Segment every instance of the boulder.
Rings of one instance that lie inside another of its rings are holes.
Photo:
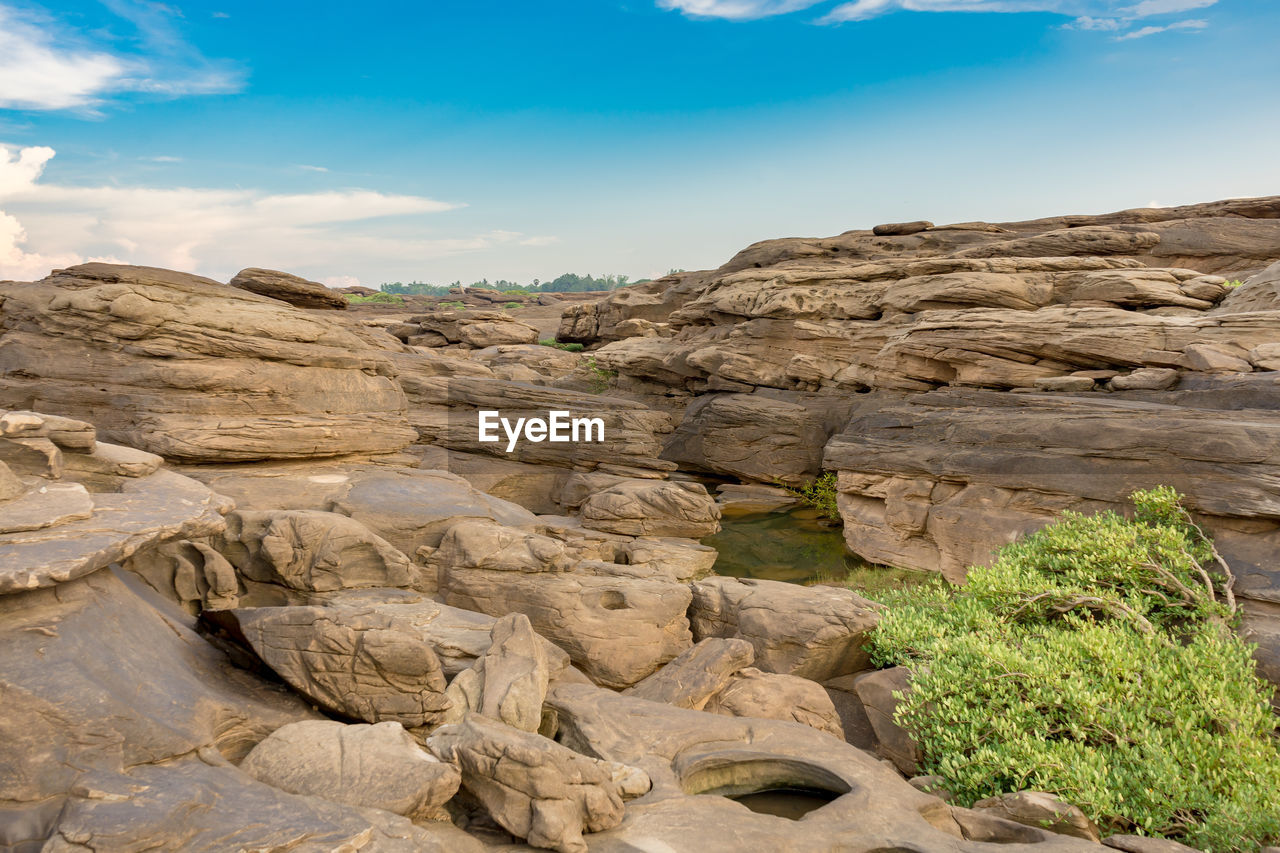
[[[720,510],[702,484],[684,481],[629,480],[614,485],[592,494],[581,503],[580,510],[583,525],[591,529],[627,535],[682,537],[698,539],[720,531]]]
[[[446,683],[440,660],[411,617],[394,610],[348,606],[295,606],[234,609],[220,614],[218,625],[234,628],[264,663],[295,689],[325,709],[348,718],[375,723],[392,720],[408,727],[428,726],[439,722],[450,703],[444,694]]]
[[[925,231],[934,227],[932,222],[919,220],[910,222],[881,224],[873,227],[872,233],[877,236],[907,236]]]
[[[441,571],[439,592],[446,604],[495,616],[519,613],[527,615],[535,631],[568,653],[574,664],[595,682],[620,689],[644,679],[692,644],[686,612],[691,596],[687,586],[664,579],[621,577],[560,572],[529,572],[445,567]]]
[[[320,283],[312,281],[284,272],[259,268],[248,268],[241,271],[229,282],[230,286],[288,303],[298,308],[311,309],[346,310],[349,302],[343,295]]]
[[[471,715],[461,724],[442,727],[429,738],[428,747],[443,760],[454,763],[461,769],[463,786],[479,800],[492,818],[515,836],[527,840],[530,845],[570,853],[587,853],[583,832],[597,832],[614,827],[623,820],[624,800],[648,792],[650,782],[643,772],[627,766],[582,755],[543,737],[513,729],[478,715]]]
[[[979,800],[973,806],[974,811],[986,811],[1008,820],[1069,836],[1096,842],[1100,840],[1099,828],[1090,821],[1078,807],[1066,803],[1047,793],[1035,791],[1022,791]]]
[[[326,720],[297,722],[281,727],[257,745],[240,764],[240,769],[259,781],[292,794],[317,797],[345,805],[381,809],[414,819],[428,819],[456,793],[461,782],[457,770],[422,749],[398,722],[383,722],[375,725],[349,724]]]
[[[756,667],[767,672],[795,675],[817,681],[869,669],[870,663],[865,647],[878,620],[879,606],[848,590],[831,587],[806,587],[774,581],[712,577],[692,583],[693,599],[689,613],[694,636],[698,641],[708,637],[741,638],[753,644]]]
[[[450,723],[461,722],[467,714],[473,712],[524,731],[537,732],[542,722],[542,709],[551,674],[551,669],[544,646],[534,631],[528,618],[522,614],[514,613],[497,619],[491,632],[492,645],[470,668],[459,673],[448,686],[446,694],[452,704],[443,720]]]
[[[39,282],[0,284],[0,406],[19,406],[92,421],[104,439],[171,458],[203,462],[300,458],[395,451],[415,439],[405,417],[407,402],[388,357],[352,326],[198,276],[151,268],[92,263],[58,271]]]
[[[900,666],[859,675],[853,683],[854,691],[861,702],[875,737],[875,747],[877,752],[890,761],[906,776],[915,776],[919,769],[920,754],[918,743],[894,720],[900,699],[895,694],[903,695],[910,690],[910,671],[905,667]]]
[[[843,740],[845,736],[841,720],[832,700],[820,684],[798,676],[764,672],[753,667],[746,667],[729,678],[727,683],[704,705],[704,710],[713,713],[742,717],[754,717],[799,722]]]
[[[754,650],[749,642],[739,639],[706,638],[700,641],[673,659],[656,672],[624,691],[627,695],[688,709],[701,710],[728,685],[734,675],[751,664],[754,659]]]

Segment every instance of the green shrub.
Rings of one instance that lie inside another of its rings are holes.
[[[511,301],[504,304],[504,309],[511,310],[519,309],[523,307],[523,303]]]
[[[607,390],[612,382],[618,375],[617,371],[604,368],[598,365],[594,356],[586,356],[586,369],[591,375],[590,389],[591,393],[600,394]]]
[[[570,352],[582,352],[585,348],[583,344],[579,343],[562,343],[552,339],[540,339],[537,343],[543,346],[551,347]]]
[[[808,505],[816,509],[826,518],[839,522],[843,521],[837,505],[837,474],[831,470],[823,473],[810,483],[798,488],[783,486],[791,493]]]
[[[382,304],[404,304],[404,299],[400,296],[383,292],[379,292],[367,295],[355,294],[345,294],[347,300],[349,304],[367,304],[371,303]]]
[[[991,566],[970,569],[967,584],[953,594],[926,586],[891,594],[889,609],[873,636],[873,658],[878,665],[900,663],[913,667],[912,688],[900,704],[897,719],[921,744],[924,773],[937,773],[963,805],[999,793],[1030,789],[1048,791],[1080,807],[1106,831],[1169,837],[1211,851],[1250,851],[1280,838],[1280,759],[1268,686],[1257,677],[1249,648],[1230,629],[1235,607],[1228,573],[1208,571],[1219,559],[1209,539],[1194,525],[1171,488],[1134,492],[1135,519],[1108,512],[1088,517],[1074,513],[1002,550]]]
[[[1235,289],[1243,285],[1244,282],[1240,280],[1229,280],[1223,285],[1229,289]]]
[[[501,291],[502,294],[507,295],[519,295],[523,296],[528,294],[527,290],[519,288],[514,288],[510,289],[506,289]]]
[[[467,308],[466,304],[460,301],[445,301],[437,304],[436,308],[446,310],[464,310]]]

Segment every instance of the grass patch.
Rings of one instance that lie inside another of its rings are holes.
[[[598,365],[594,356],[587,356],[586,361],[586,368],[591,375],[590,386],[591,393],[600,394],[607,390],[618,375],[617,371],[604,368]]]
[[[575,353],[584,351],[585,346],[580,343],[562,343],[552,339],[541,339],[537,341],[539,345],[555,348],[566,351]]]
[[[366,295],[356,294],[345,294],[345,298],[349,304],[405,304],[403,297],[389,293],[380,292]]]
[[[1257,676],[1250,648],[1229,627],[1237,614],[1229,576],[1211,542],[1192,521],[1174,490],[1163,487],[1134,493],[1135,517],[1065,513],[1059,521],[1001,550],[991,566],[971,568],[966,585],[951,593],[922,586],[889,596],[889,609],[873,635],[873,659],[878,665],[903,664],[913,669],[912,687],[899,706],[896,719],[919,741],[924,774],[940,774],[961,805],[1001,793],[1030,789],[1050,792],[1078,806],[1108,834],[1122,832],[1171,838],[1205,851],[1253,851],[1280,839],[1280,759],[1270,698],[1274,689]]]
[[[849,568],[842,573],[824,570],[804,583],[810,586],[817,585],[843,587],[851,590],[866,598],[878,601],[891,598],[896,593],[917,587],[935,589],[946,592],[952,588],[940,574],[866,564]]]
[[[436,305],[436,309],[453,310],[464,310],[467,308],[466,304],[460,301],[448,301],[446,302],[441,302]]]

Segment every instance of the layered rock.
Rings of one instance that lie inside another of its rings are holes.
[[[407,404],[390,359],[346,324],[198,276],[150,268],[93,263],[58,271],[39,282],[0,284],[0,406],[34,409],[92,421],[106,439],[176,459],[200,461],[245,460],[385,452],[403,447],[415,437],[404,416]]]
[[[531,344],[537,341],[537,328],[499,311],[438,311],[431,314],[414,316],[391,327],[390,332],[409,345],[432,348],[454,345],[469,349],[481,349],[493,346]]]
[[[229,282],[230,286],[289,303],[296,307],[310,309],[347,310],[348,302],[343,295],[318,282],[311,281],[289,273],[261,268],[248,268],[241,271]]]

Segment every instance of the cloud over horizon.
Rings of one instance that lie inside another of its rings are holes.
[[[20,148],[0,144],[0,279],[29,280],[45,276],[51,269],[97,259],[160,266],[225,278],[244,266],[264,264],[296,269],[325,265],[338,273],[371,257],[422,260],[509,244],[536,246],[553,244],[556,238],[496,230],[463,237],[422,237],[418,228],[412,237],[353,232],[342,228],[365,222],[448,212],[464,206],[418,196],[354,189],[301,193],[267,193],[253,189],[165,188],[117,186],[68,186],[40,181],[54,150],[40,145]]]

